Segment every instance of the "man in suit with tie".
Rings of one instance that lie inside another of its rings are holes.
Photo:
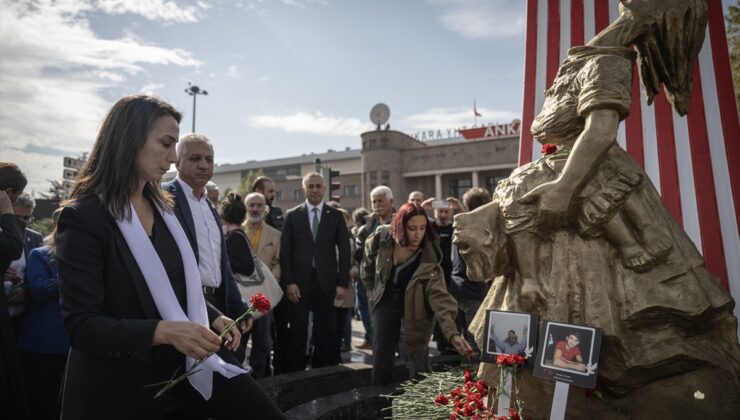
[[[281,265],[281,283],[285,288],[285,296],[275,313],[278,337],[276,355],[282,374],[305,369],[305,354],[308,329],[308,313],[313,312],[313,335],[314,351],[311,365],[315,368],[330,365],[332,347],[338,330],[334,302],[334,298],[343,299],[349,283],[350,255],[349,233],[341,213],[323,202],[326,186],[323,176],[318,173],[310,173],[303,177],[303,188],[306,199],[305,203],[287,211],[281,239],[280,261]]]
[[[220,219],[213,205],[208,198],[206,192],[206,185],[213,175],[213,148],[209,139],[203,135],[191,133],[183,136],[177,145],[177,164],[178,176],[172,181],[162,186],[175,197],[175,213],[193,249],[198,265],[205,299],[230,319],[235,319],[247,310],[247,305],[242,299],[231,271]],[[251,320],[239,326],[244,331],[251,324]]]

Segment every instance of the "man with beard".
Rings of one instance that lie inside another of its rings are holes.
[[[266,176],[259,176],[254,182],[252,186],[252,192],[256,192],[261,193],[264,197],[268,211],[265,220],[268,225],[280,231],[282,231],[285,220],[281,208],[274,206],[274,201],[276,194],[275,185],[273,180]]]
[[[501,341],[495,333],[495,325],[491,324],[489,333],[488,352],[495,352],[496,348],[500,349],[503,354],[517,354],[524,353],[527,346],[527,333],[528,329],[526,325],[522,328],[522,335],[524,339],[523,343],[519,343],[517,333],[513,330],[509,330],[506,340]]]
[[[247,218],[243,225],[253,251],[257,256],[271,271],[276,280],[280,281],[280,264],[279,257],[281,232],[267,224],[264,219],[267,213],[267,207],[265,197],[260,193],[254,192],[247,195],[245,202],[247,210]],[[271,331],[273,327],[273,314],[271,312],[255,321],[251,331],[243,335],[243,342],[245,346],[251,334],[252,342],[249,363],[253,369],[252,376],[258,378],[269,375],[269,366],[270,352],[273,346]]]

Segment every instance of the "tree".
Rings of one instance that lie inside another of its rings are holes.
[[[46,193],[40,193],[41,197],[47,199],[58,201],[62,201],[67,198],[67,194],[62,181],[52,180],[48,180],[51,185]]]
[[[246,197],[246,195],[252,192],[252,186],[256,179],[261,176],[265,176],[263,171],[261,168],[257,170],[250,170],[240,183],[239,192],[242,197]]]
[[[728,45],[730,52],[730,59],[734,85],[737,109],[740,114],[740,0],[738,0],[735,5],[730,5],[728,8],[728,13],[726,17],[727,25],[727,35]]]

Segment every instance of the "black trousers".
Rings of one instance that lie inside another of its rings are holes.
[[[49,354],[20,351],[23,366],[24,376],[33,420],[59,419],[61,414],[60,394],[67,355],[63,354]]]
[[[172,389],[169,394],[165,394],[167,400],[163,402],[165,406],[165,419],[172,420],[202,420],[209,419],[216,420],[239,419],[281,419],[285,418],[280,410],[255,380],[248,374],[242,374],[228,379],[217,373],[213,375],[213,390],[211,398],[207,401],[185,380]],[[218,354],[226,363],[239,364],[233,354],[222,347]]]
[[[322,290],[318,282],[315,271],[312,270],[310,286],[307,291],[303,291],[300,301],[294,304],[284,297],[274,311],[277,333],[277,337],[275,345],[276,373],[286,373],[305,370],[306,364],[306,348],[308,336],[308,326],[309,312],[313,312],[313,327],[312,334],[314,349],[311,366],[315,368],[338,364],[331,358],[336,339],[337,329],[336,309],[333,305],[334,291],[330,295]]]

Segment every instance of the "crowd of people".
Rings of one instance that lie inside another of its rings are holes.
[[[413,191],[404,202],[397,202],[389,186],[376,186],[370,193],[371,209],[357,208],[351,214],[336,202],[324,202],[326,182],[317,171],[303,176],[304,203],[284,212],[275,202],[275,181],[259,176],[245,196],[230,191],[219,198],[220,190],[213,182],[214,146],[204,134],[179,134],[180,113],[167,103],[151,96],[135,95],[121,98],[108,113],[86,163],[79,173],[69,199],[54,212],[52,234],[45,238],[28,228],[33,212],[33,198],[23,192],[27,180],[18,165],[0,162],[0,230],[4,292],[0,296],[1,347],[0,392],[11,401],[2,411],[16,418],[241,418],[244,407],[232,403],[249,394],[249,411],[254,418],[282,418],[280,411],[255,379],[340,364],[344,353],[352,349],[352,316],[361,319],[365,334],[355,348],[372,350],[372,384],[393,384],[396,358],[407,361],[412,376],[430,370],[429,345],[433,334],[440,352],[468,356],[478,350],[467,328],[487,293],[487,285],[468,280],[464,260],[453,243],[452,217],[485,204],[492,199],[484,188],[472,188],[463,198],[425,199],[423,192]],[[284,295],[264,317],[246,317],[220,339],[219,333],[248,310],[247,284],[252,292],[275,280]],[[165,381],[198,362],[198,371],[160,398],[154,398],[158,388],[146,386]],[[164,184],[160,180],[174,163],[178,176]]]

